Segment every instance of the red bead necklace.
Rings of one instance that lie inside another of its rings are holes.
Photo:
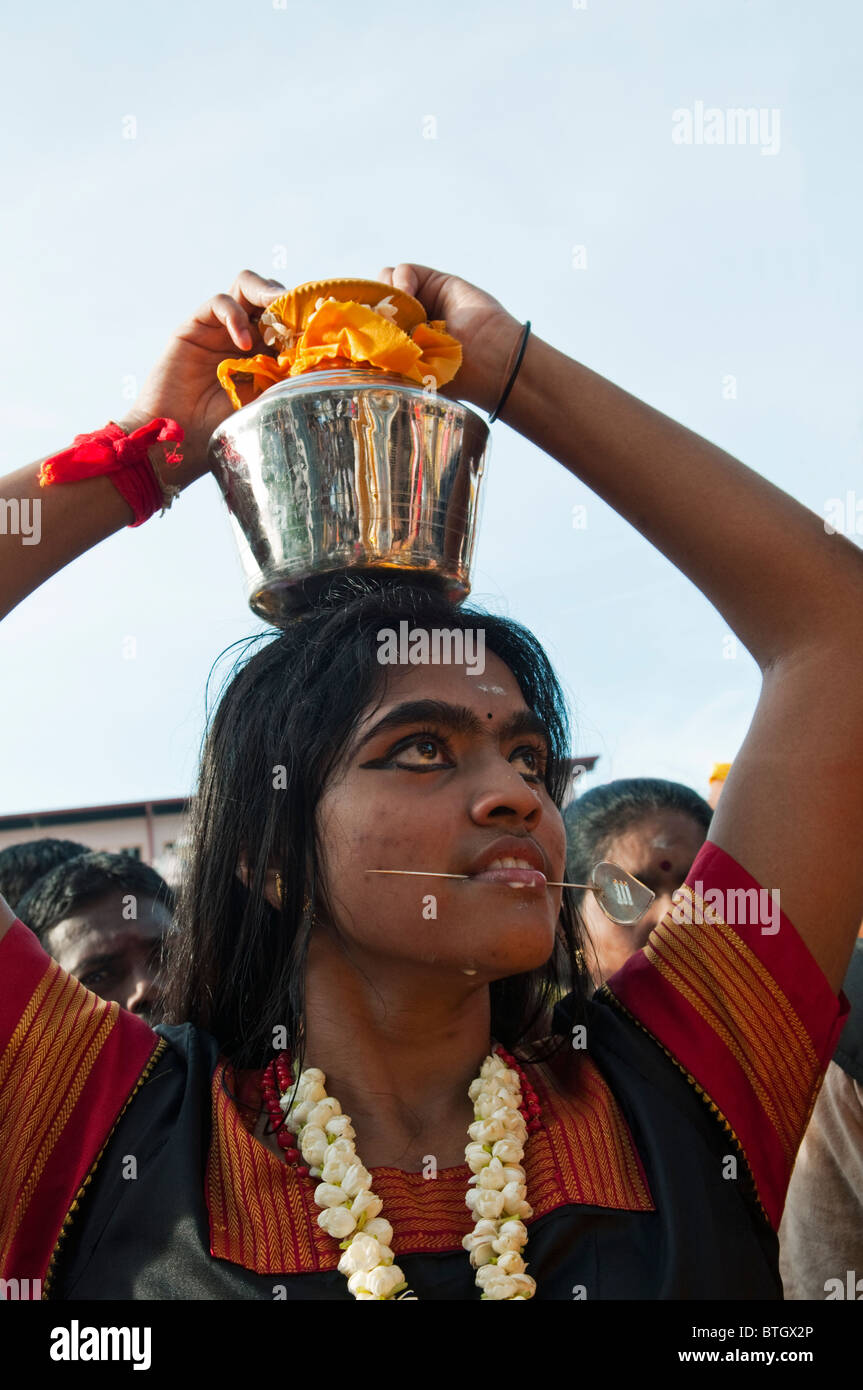
[[[278,1142],[288,1164],[294,1165],[299,1176],[309,1176],[309,1166],[299,1162],[301,1154],[296,1144],[296,1136],[287,1128],[280,1104],[280,1096],[293,1089],[296,1083],[292,1074],[289,1052],[283,1050],[263,1071],[261,1079],[261,1092],[265,1106]],[[493,1050],[520,1078],[522,1102],[519,1108],[530,1136],[542,1127],[541,1109],[537,1095],[519,1062],[499,1044],[495,1044]]]
[[[301,1157],[300,1151],[296,1146],[296,1136],[287,1128],[280,1104],[280,1096],[294,1087],[295,1083],[291,1070],[289,1053],[282,1051],[263,1071],[261,1081],[261,1093],[279,1145],[288,1163],[296,1166],[296,1170],[300,1176],[309,1176],[309,1166],[297,1162]]]
[[[499,1044],[495,1044],[493,1050],[507,1065],[511,1069],[518,1074],[521,1084],[522,1103],[519,1108],[526,1125],[529,1134],[534,1133],[542,1127],[541,1116],[541,1107],[535,1090],[528,1079],[521,1065],[512,1054],[507,1051]]]

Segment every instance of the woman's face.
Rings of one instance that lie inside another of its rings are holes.
[[[467,973],[491,981],[538,967],[552,955],[562,890],[544,885],[564,878],[566,839],[562,818],[544,786],[543,771],[547,745],[538,718],[529,710],[513,675],[497,656],[487,652],[484,674],[472,676],[464,665],[404,667],[389,675],[382,703],[364,714],[340,768],[318,806],[324,880],[338,931],[356,954],[461,979]],[[423,870],[470,877],[388,876],[367,873],[369,869]],[[494,860],[524,859],[527,868],[488,867]]]
[[[606,843],[602,857],[620,866],[650,888],[656,895],[643,917],[633,925],[626,926],[613,923],[600,909],[593,893],[585,893],[581,905],[581,913],[587,927],[590,940],[585,952],[592,976],[597,983],[603,982],[618,970],[630,956],[644,945],[650,933],[672,907],[672,895],[683,883],[705,838],[705,830],[685,812],[658,810],[642,817],[625,831]]]

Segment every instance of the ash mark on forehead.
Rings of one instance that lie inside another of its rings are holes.
[[[480,684],[476,688],[484,692],[494,694],[504,695],[506,692],[504,688],[500,686],[494,685],[489,686]]]

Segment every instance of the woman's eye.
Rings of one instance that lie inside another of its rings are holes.
[[[526,769],[526,775],[536,779],[541,779],[544,774],[545,762],[545,755],[540,749],[530,746],[525,746],[516,750],[510,757],[510,761],[522,761]]]
[[[437,740],[427,737],[421,737],[403,745],[396,753],[395,757],[399,766],[442,766],[447,765],[442,761],[441,746]]]

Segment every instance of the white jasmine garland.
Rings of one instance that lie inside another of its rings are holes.
[[[314,1197],[316,1204],[322,1207],[332,1207],[337,1205],[346,1204],[349,1200],[349,1196],[339,1184],[322,1181],[315,1190]]]
[[[355,1162],[348,1169],[341,1183],[342,1188],[348,1197],[353,1197],[363,1190],[371,1190],[372,1176],[360,1162]]]
[[[335,1137],[341,1137],[352,1140],[356,1137],[354,1130],[349,1117],[343,1114],[338,1114],[328,1121],[325,1127],[326,1133]]]
[[[300,1132],[300,1145],[302,1154],[306,1163],[315,1166],[321,1164],[327,1151],[327,1136],[325,1131],[316,1126],[304,1125]]]
[[[338,1101],[332,1097],[325,1096],[322,1100],[318,1101],[310,1112],[307,1118],[307,1123],[325,1128],[332,1119],[341,1114],[341,1107]]]
[[[522,1219],[534,1215],[526,1197],[526,1175],[521,1163],[528,1134],[521,1112],[521,1085],[519,1075],[494,1054],[484,1060],[479,1077],[470,1084],[468,1095],[474,1104],[475,1120],[469,1127],[465,1157],[472,1174],[465,1200],[475,1219],[474,1230],[463,1239],[483,1300],[523,1301],[534,1296],[536,1286],[521,1254],[529,1235]],[[318,1068],[304,1069],[294,1089],[280,1098],[287,1128],[297,1136],[298,1146],[313,1176],[321,1177],[313,1197],[321,1209],[317,1223],[343,1246],[337,1269],[347,1277],[349,1290],[359,1300],[392,1300],[408,1288],[403,1273],[393,1259],[393,1227],[381,1214],[383,1202],[372,1190],[372,1175],[356,1154],[353,1125],[337,1100],[326,1093],[326,1077]]]
[[[340,1205],[323,1210],[318,1218],[318,1224],[332,1236],[340,1240],[348,1236],[356,1229],[357,1221],[347,1206]]]
[[[377,1216],[372,1219],[366,1221],[363,1229],[365,1234],[372,1235],[384,1245],[390,1248],[393,1237],[393,1229],[390,1223],[385,1218]],[[372,1197],[379,1211],[382,1205],[380,1198]],[[360,1196],[372,1196],[367,1193]],[[356,1205],[355,1199],[354,1210]]]
[[[326,1183],[340,1183],[344,1177],[350,1165],[350,1160],[345,1158],[338,1154],[333,1154],[331,1148],[325,1155],[321,1168],[321,1176]]]
[[[366,1218],[362,1227],[364,1232],[376,1235],[385,1244],[389,1245],[391,1241],[393,1232],[389,1223],[381,1218],[379,1223],[379,1217],[383,1204],[381,1199],[367,1189],[359,1192],[351,1202],[351,1212],[359,1221],[361,1217]]]

